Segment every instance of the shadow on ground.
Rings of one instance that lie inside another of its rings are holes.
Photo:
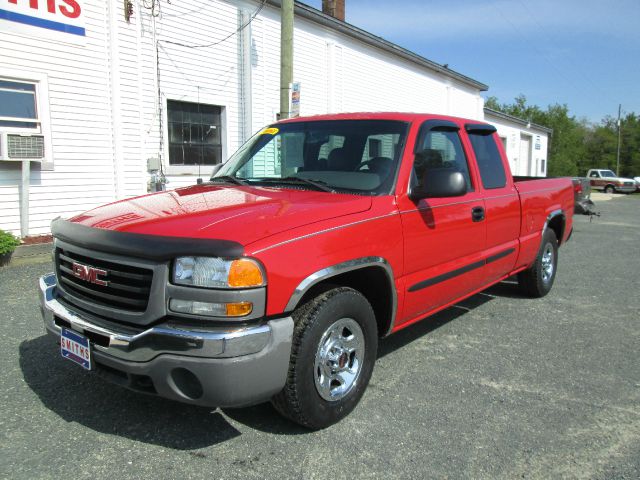
[[[74,422],[101,433],[116,435],[142,442],[180,450],[192,450],[208,447],[231,439],[240,435],[239,431],[230,424],[218,410],[184,404],[138,393],[108,383],[96,375],[86,372],[58,355],[58,346],[47,335],[35,339],[22,342],[19,348],[19,360],[24,379],[47,408],[68,422]],[[238,421],[259,429],[277,434],[299,434],[307,431],[279,416],[269,403],[249,408],[225,411],[232,418],[238,417]]]
[[[472,296],[452,306],[414,324],[400,331],[381,341],[379,345],[378,358],[383,357],[408,344],[430,333],[465,314],[470,311],[481,306],[497,297],[516,298],[524,298],[517,287],[517,282],[512,279],[508,279],[482,292]]]
[[[217,410],[184,404],[138,393],[110,384],[97,376],[83,371],[77,366],[59,356],[58,345],[47,335],[35,339],[22,342],[19,348],[19,360],[24,379],[46,407],[68,422],[74,422],[101,433],[116,435],[142,442],[180,450],[194,450],[208,447],[234,438],[242,434]],[[501,284],[434,315],[428,319],[407,328],[382,341],[379,347],[379,357],[383,357],[465,314],[498,296],[516,295],[513,285]],[[233,420],[254,429],[280,435],[297,435],[309,432],[281,417],[268,402],[257,406],[240,409],[225,409],[224,413]]]

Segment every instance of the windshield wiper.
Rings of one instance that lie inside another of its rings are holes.
[[[330,187],[327,183],[320,180],[313,180],[300,177],[292,176],[289,176],[281,178],[263,178],[259,181],[267,181],[277,183],[302,183],[314,187],[315,190],[324,191],[330,193],[336,193],[336,190]]]
[[[209,183],[215,183],[216,180],[220,180],[229,183],[227,182],[233,183],[239,185],[244,185],[244,186],[248,185],[248,183],[236,177],[228,175],[224,175],[222,176],[214,177],[210,178]]]

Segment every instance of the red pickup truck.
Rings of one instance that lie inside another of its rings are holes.
[[[539,298],[549,292],[555,280],[559,247],[572,235],[573,195],[571,179],[512,179],[495,127],[477,121],[425,114],[364,113],[320,116],[278,122],[257,133],[203,184],[119,201],[53,224],[55,272],[40,278],[42,310],[47,331],[59,342],[62,356],[127,388],[193,404],[224,407],[245,406],[271,400],[278,411],[308,428],[323,428],[342,419],[356,406],[369,382],[376,359],[378,340],[515,274],[525,293]]]

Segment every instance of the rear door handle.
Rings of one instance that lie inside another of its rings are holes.
[[[479,207],[473,207],[472,210],[472,220],[475,222],[479,222],[484,220],[485,216],[485,211],[483,207],[481,206],[477,206]]]

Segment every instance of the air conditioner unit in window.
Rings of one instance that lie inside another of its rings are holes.
[[[45,157],[44,136],[39,135],[6,134],[6,151],[3,157],[7,160],[21,160],[25,159],[34,160],[40,160]]]
[[[4,133],[0,131],[0,160],[11,161],[29,160],[36,161],[44,160],[45,156],[45,147],[44,136],[40,135]]]

